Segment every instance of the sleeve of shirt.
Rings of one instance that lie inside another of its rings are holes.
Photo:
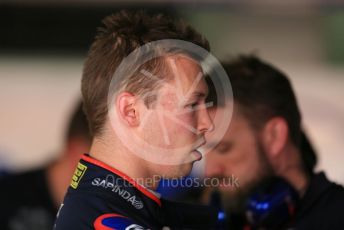
[[[64,201],[61,205],[57,214],[55,223],[54,230],[60,230],[71,229],[80,230],[84,229],[85,230],[89,230],[93,229],[92,220],[94,220],[97,215],[94,210],[83,202],[83,197],[75,196],[67,196]]]
[[[110,211],[106,211],[103,207],[103,210],[99,205],[98,197],[94,196],[84,196],[79,194],[76,196],[67,196],[64,202],[61,206],[58,212],[57,217],[54,228],[54,230],[64,230],[68,229],[79,230],[108,230],[112,229],[121,230],[144,230],[145,228],[134,221],[130,218],[126,216],[115,210]],[[87,199],[87,202],[84,200]]]
[[[210,206],[198,205],[181,203],[177,202],[172,202],[162,199],[162,205],[164,210],[166,223],[174,228],[179,229],[214,229],[217,223],[218,210]]]

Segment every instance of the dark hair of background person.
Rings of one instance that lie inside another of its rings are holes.
[[[222,62],[223,67],[227,73],[231,83],[235,105],[234,109],[238,109],[246,118],[254,129],[259,130],[270,119],[277,116],[283,117],[286,121],[288,125],[290,138],[295,145],[301,150],[304,169],[307,173],[312,174],[317,161],[315,150],[301,127],[301,116],[291,84],[286,75],[271,65],[261,60],[257,57],[253,55],[240,55],[239,57],[231,61]],[[206,78],[209,89],[208,102],[212,102],[216,106],[223,106],[220,101],[210,78]]]
[[[82,81],[82,91],[84,106],[84,110],[88,119],[92,137],[101,133],[106,117],[108,111],[107,106],[107,96],[110,83],[112,77],[122,60],[137,48],[150,42],[165,39],[175,39],[189,41],[209,51],[209,43],[204,37],[188,25],[167,15],[157,14],[149,14],[142,10],[134,11],[124,10],[116,14],[106,17],[103,21],[104,26],[98,29],[98,33],[88,53],[84,66]],[[139,90],[142,94],[152,91],[156,85],[155,78],[145,79],[136,79],[127,83],[127,88],[134,89],[134,93]],[[155,74],[154,69],[159,63],[153,61],[153,74]]]
[[[313,146],[306,133],[302,130],[301,133],[301,140],[300,147],[303,166],[308,175],[312,175],[314,173],[314,169],[317,163],[317,156],[316,151]]]
[[[66,144],[71,138],[76,137],[81,137],[90,142],[91,140],[91,136],[89,130],[88,122],[85,114],[83,110],[83,104],[82,102],[78,102],[76,107],[75,107],[73,112],[70,117],[70,119],[67,125],[67,129],[65,138]]]

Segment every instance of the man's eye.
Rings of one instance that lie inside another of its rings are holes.
[[[192,110],[198,109],[197,108],[199,104],[198,102],[193,102],[195,103],[188,104],[187,107]]]

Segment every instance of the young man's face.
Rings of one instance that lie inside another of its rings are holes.
[[[161,162],[165,176],[170,177],[182,176],[188,174],[191,170],[193,161],[201,159],[201,155],[196,149],[205,143],[204,133],[211,130],[213,125],[209,116],[205,103],[208,89],[201,69],[197,63],[189,58],[184,56],[173,56],[166,59],[173,76],[171,81],[164,83],[158,92],[158,98],[153,108],[146,111],[150,113],[145,123],[144,132],[145,142],[168,151],[159,154],[167,154],[166,158],[166,162]],[[166,163],[171,165],[166,167]]]
[[[225,135],[212,151],[206,155],[206,164],[205,171],[206,177],[215,177],[226,182],[218,188],[223,196],[225,206],[233,211],[241,208],[252,188],[265,178],[271,173],[271,168],[267,161],[257,132],[252,129],[247,119],[237,112],[234,112],[230,126]],[[210,113],[212,117],[217,110],[211,108]],[[225,180],[222,178],[230,178],[233,180]],[[233,183],[236,179],[237,177],[237,183]],[[222,109],[220,107],[217,112]]]

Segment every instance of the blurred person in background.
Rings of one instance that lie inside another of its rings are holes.
[[[54,221],[58,208],[61,203],[81,154],[89,151],[91,140],[89,133],[88,124],[85,116],[82,110],[82,104],[79,103],[72,115],[69,121],[65,137],[63,149],[56,160],[41,168],[18,174],[10,174],[3,177],[0,181],[1,190],[0,191],[0,229],[7,230],[45,230],[52,229]]]
[[[234,60],[223,64],[231,82],[234,98],[234,111],[229,129],[222,139],[206,157],[205,176],[217,178],[221,181],[220,186],[212,190],[214,194],[219,193],[222,199],[222,203],[227,214],[227,224],[232,229],[344,229],[344,191],[343,187],[329,181],[323,172],[315,173],[316,156],[312,146],[301,128],[301,116],[292,87],[286,75],[271,65],[254,56],[241,56]],[[207,100],[213,101],[216,106],[210,109],[211,116],[222,109],[220,104],[216,104],[217,98],[214,87],[209,83],[209,96]],[[229,181],[234,176],[238,181]]]

